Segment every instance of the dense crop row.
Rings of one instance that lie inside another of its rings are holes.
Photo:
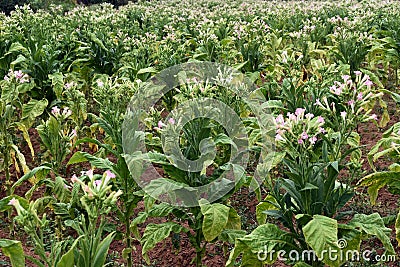
[[[379,239],[387,256],[396,254],[389,226],[393,224],[400,243],[400,213],[394,221],[378,214],[350,213],[343,208],[353,200],[356,185],[366,186],[374,205],[379,190],[386,185],[395,193],[399,193],[400,123],[387,128],[390,118],[387,101],[400,103],[398,71],[400,64],[400,7],[395,1],[291,2],[185,0],[133,2],[116,10],[109,3],[87,7],[78,6],[66,12],[60,6],[34,12],[27,6],[19,8],[8,16],[0,13],[0,77],[4,77],[0,83],[0,178],[1,192],[0,209],[9,223],[10,239],[0,239],[0,247],[13,266],[26,266],[21,244],[13,235],[23,232],[35,243],[35,256],[25,256],[36,266],[64,266],[95,267],[112,264],[108,251],[114,239],[124,240],[124,248],[118,260],[130,267],[137,261],[133,258],[134,240],[139,240],[145,262],[152,264],[147,253],[163,240],[171,237],[174,243],[186,237],[197,253],[193,263],[200,267],[209,243],[220,242],[226,249],[226,266],[261,266],[279,261],[294,266],[340,266],[354,260],[344,257],[324,257],[325,252],[335,250],[343,254],[361,251],[363,241],[373,237]],[[371,173],[366,177],[358,127],[366,122],[388,130],[367,156],[371,165],[382,157],[390,158],[391,165],[385,171]],[[230,200],[242,188],[249,188],[255,192],[259,201],[256,210],[257,224],[250,233]],[[315,257],[283,259],[279,251],[301,255],[312,250]],[[162,176],[157,179],[151,176],[150,165],[157,166],[152,170]],[[145,207],[138,213],[134,211],[140,202]],[[160,87],[178,85],[168,92]],[[162,218],[162,223],[152,223],[155,217]]]

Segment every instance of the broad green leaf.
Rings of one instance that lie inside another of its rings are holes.
[[[222,231],[223,232],[219,235],[218,239],[222,241],[232,243],[230,244],[235,244],[235,240],[238,238],[241,238],[245,236],[246,235],[246,231],[242,230],[226,229]]]
[[[159,203],[161,204],[155,205],[148,211],[148,216],[151,217],[165,217],[171,213],[175,208],[175,207],[170,205],[167,203]]]
[[[400,103],[400,94],[398,94],[394,92],[384,89],[379,90],[381,91],[392,96],[393,100],[396,101],[399,105]]]
[[[147,67],[149,68],[144,68],[139,70],[137,73],[137,75],[148,73],[157,73],[157,70],[153,67]]]
[[[237,146],[230,137],[225,134],[220,134],[215,137],[214,142],[216,144],[227,144],[231,145],[235,148],[237,148]]]
[[[4,239],[0,239],[0,248],[5,256],[9,257],[11,262],[11,266],[14,267],[25,267],[25,258],[23,249],[20,241],[10,240]]]
[[[20,43],[18,42],[14,42],[16,43],[12,43],[8,51],[4,56],[17,52],[18,53],[22,53],[22,54],[30,52]]]
[[[373,173],[362,178],[359,184],[363,186],[367,186],[370,197],[371,204],[375,205],[378,194],[378,191],[383,187],[387,185],[390,186],[397,187],[395,188],[400,188],[400,172],[394,172],[389,171],[385,172],[379,172]]]
[[[115,232],[111,232],[106,238],[103,239],[101,243],[97,246],[93,261],[93,267],[103,267],[105,263],[108,253],[109,247],[114,238],[115,234]]]
[[[277,207],[272,203],[276,203],[276,201],[274,197],[272,195],[268,194],[265,199],[256,206],[256,218],[259,225],[265,224],[267,216],[268,215],[264,212],[266,211],[271,210],[277,210]]]
[[[144,255],[150,250],[155,247],[156,244],[161,241],[165,239],[169,236],[171,232],[178,233],[183,231],[187,231],[185,228],[178,224],[174,222],[165,222],[167,223],[156,224],[150,223],[152,224],[147,225],[141,240],[142,246],[142,255]]]
[[[316,255],[320,258],[327,264],[330,266],[340,266],[340,263],[337,261],[333,261],[327,257],[323,257],[325,252],[333,249],[339,251],[338,243],[338,225],[337,221],[331,218],[320,215],[314,215],[312,220],[305,225],[302,229],[307,243],[314,250]]]
[[[99,46],[102,50],[106,51],[108,50],[105,46],[103,42],[93,33],[89,33],[89,34],[91,41],[92,41]]]
[[[261,107],[271,109],[286,110],[286,109],[281,100],[269,100],[261,105],[263,106]]]
[[[64,78],[62,73],[56,72],[58,73],[50,74],[48,76],[52,83],[53,90],[55,94],[57,99],[61,99],[63,90],[64,88]]]
[[[228,229],[240,230],[241,228],[241,218],[238,214],[234,208],[230,208],[229,211],[228,220],[226,225],[225,228]]]
[[[82,236],[76,239],[68,251],[68,252],[63,255],[62,256],[56,265],[56,267],[73,267],[75,266],[75,262],[74,255],[75,248],[78,242]]]
[[[8,104],[10,103],[18,97],[18,91],[12,86],[4,85],[6,86],[1,86],[1,92],[0,99],[2,103]],[[10,106],[10,109],[15,109],[15,107]]]
[[[18,161],[21,166],[23,170],[23,173],[26,174],[30,172],[30,170],[26,163],[25,157],[19,150],[17,146],[13,145],[11,145],[11,146],[15,152],[16,159],[18,159]],[[15,164],[16,169],[19,167],[17,166],[19,165]],[[16,171],[19,173],[19,170]],[[16,163],[16,160],[15,161]]]
[[[23,105],[22,110],[22,118],[23,122],[27,128],[31,127],[34,122],[36,118],[42,114],[46,108],[49,102],[45,99],[39,100],[32,99],[27,103]]]
[[[85,152],[78,151],[71,157],[67,164],[68,165],[84,162],[88,161],[94,166],[97,168],[104,169],[112,170],[114,165],[110,160],[97,157]]]
[[[310,183],[306,183],[305,185],[300,191],[313,190],[317,190],[320,188]]]
[[[259,255],[258,255],[251,253],[245,253],[242,258],[241,261],[241,267],[262,267],[265,265],[258,259],[260,258]]]
[[[144,212],[139,212],[139,214],[132,220],[131,225],[131,231],[134,235],[135,237],[139,238],[138,225],[143,223],[147,220],[148,216],[148,213]]]
[[[21,177],[18,181],[14,183],[11,189],[13,190],[27,180],[31,180],[35,175],[40,176],[40,178],[44,178],[47,173],[51,170],[51,168],[47,166],[40,166],[33,169],[28,173]],[[38,182],[37,180],[39,179],[35,179],[31,181],[36,183]]]
[[[347,144],[351,146],[352,147],[358,147],[360,143],[360,137],[358,133],[353,131],[350,135],[347,140]]]
[[[17,122],[16,124],[18,128],[22,133],[25,141],[26,141],[29,148],[31,152],[31,156],[34,157],[34,151],[28,132],[28,128],[25,126],[26,125],[20,122]]]
[[[77,151],[79,152],[74,153],[69,160],[67,164],[68,165],[76,164],[78,163],[87,162],[88,160],[85,156],[81,151]]]
[[[379,100],[380,105],[383,110],[383,115],[382,113],[381,119],[379,123],[379,127],[380,127],[384,128],[390,120],[390,115],[389,115],[386,102],[380,99]]]
[[[235,69],[240,71],[248,62],[249,61],[245,61],[245,62],[234,64],[232,67]]]
[[[338,239],[338,246],[342,249],[338,251],[342,255],[346,255],[346,257],[339,260],[342,263],[347,260],[350,261],[356,261],[357,259],[357,252],[360,252],[361,243],[362,239],[362,235],[361,231],[358,230],[353,228],[346,225],[339,224],[338,226],[340,235],[340,239]],[[348,228],[352,228],[353,229],[348,229]]]
[[[11,65],[12,67],[26,61],[27,60],[26,57],[20,54],[21,55],[18,55],[16,59],[10,63],[10,67]]]
[[[352,220],[347,225],[355,227],[369,235],[376,236],[382,243],[387,251],[391,254],[396,254],[390,240],[390,235],[391,229],[386,227],[381,217],[378,213],[374,213],[369,215],[361,214],[356,214]]]
[[[206,200],[202,199],[199,202],[201,212],[204,216],[203,220],[202,229],[205,240],[210,242],[220,235],[223,230],[227,224],[229,215],[230,208],[220,203],[209,204]]]
[[[18,84],[16,88],[18,93],[21,95],[22,94],[26,94],[30,91],[35,87],[34,83],[22,83]]]
[[[158,179],[152,180],[144,189],[145,192],[154,198],[156,198],[161,195],[165,194],[174,195],[176,191],[187,187],[187,185],[182,183],[179,183],[170,179],[164,178],[160,178]]]
[[[252,233],[236,240],[235,247],[231,252],[228,260],[225,266],[233,266],[239,255],[243,253],[243,258],[253,259],[259,257],[264,263],[271,264],[276,260],[278,251],[282,250],[287,251],[293,250],[298,252],[298,247],[295,243],[292,236],[288,233],[278,228],[278,226],[268,223],[257,227]]]
[[[286,152],[269,152],[263,159],[263,160],[262,164],[259,164],[257,168],[257,172],[258,171],[260,176],[267,176],[271,169],[272,169],[278,165],[284,158],[286,154]]]

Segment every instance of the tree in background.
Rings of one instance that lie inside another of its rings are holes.
[[[42,9],[46,9],[52,4],[58,4],[62,5],[66,7],[72,7],[76,5],[89,5],[105,3],[111,3],[116,7],[124,5],[128,3],[128,0],[0,0],[0,11],[1,11],[8,15],[12,11],[14,10],[16,5],[21,6],[25,4],[29,4],[35,10]]]

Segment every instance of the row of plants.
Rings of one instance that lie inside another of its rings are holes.
[[[346,213],[343,208],[350,203],[355,193],[354,185],[367,186],[374,205],[380,188],[388,186],[392,192],[398,193],[400,131],[399,124],[390,127],[368,155],[369,163],[389,155],[394,160],[388,171],[372,173],[364,178],[363,159],[358,126],[371,121],[383,129],[390,120],[386,100],[399,102],[398,79],[400,40],[398,33],[400,8],[392,2],[303,2],[215,1],[134,2],[116,10],[109,4],[75,8],[67,12],[56,6],[34,12],[27,6],[19,8],[8,16],[0,14],[0,71],[1,81],[0,162],[2,194],[0,209],[9,223],[10,239],[0,239],[1,252],[10,258],[12,266],[25,266],[25,257],[36,266],[101,266],[114,264],[108,251],[113,240],[123,240],[124,246],[119,261],[131,267],[137,262],[133,257],[134,241],[140,241],[145,264],[153,264],[147,252],[169,237],[177,248],[185,237],[195,250],[194,264],[201,267],[209,242],[223,244],[227,266],[261,266],[274,263],[279,257],[278,250],[301,253],[312,249],[317,256],[303,260],[286,260],[286,264],[297,266],[342,266],[347,260],[323,257],[325,251],[334,249],[343,253],[363,250],[363,240],[377,237],[385,249],[385,255],[395,255],[395,245],[390,238],[389,224],[394,223],[399,243],[400,215],[393,221],[378,214]],[[161,97],[161,101],[145,112],[127,108],[131,97],[138,95],[147,100],[154,97],[152,76],[180,63],[208,61],[230,66],[238,72],[223,76],[219,82],[204,81],[187,71],[179,72],[174,81],[178,86]],[[213,98],[230,107],[242,122],[250,161],[259,163],[244,168],[237,162],[231,162],[230,157],[239,151],[237,137],[212,116],[223,116],[223,122],[231,119],[222,108],[200,99]],[[256,209],[257,224],[248,231],[231,201],[233,194],[246,187],[255,191],[259,202]],[[196,198],[185,189],[205,186],[217,182],[217,189],[229,187],[228,193],[211,201]],[[203,162],[193,170],[183,170],[178,159],[170,156],[176,147],[166,141],[171,133],[180,133],[177,139],[180,152],[187,160]],[[262,97],[258,115],[246,101],[246,81],[253,83]],[[185,123],[179,119],[180,105],[200,98],[191,112],[208,114],[209,118],[186,118]],[[162,170],[163,177],[144,185],[138,182],[150,163]],[[23,231],[35,244],[35,256],[25,256],[22,245],[14,236]],[[191,204],[177,206],[162,200],[166,193],[170,197],[184,196]],[[232,92],[223,86],[230,75],[239,80],[238,93]],[[259,124],[259,118],[273,116],[267,132]],[[266,141],[273,142],[276,148],[275,153],[264,153]],[[218,178],[227,172],[233,173],[234,181],[223,180],[218,184]],[[34,149],[32,135],[40,138],[41,149]],[[130,126],[129,139],[134,142],[126,144],[125,124]],[[148,223],[159,216],[163,223]],[[340,239],[346,239],[347,247],[339,246]],[[134,210],[142,202],[144,207],[139,213]],[[20,192],[29,183],[29,190]]]

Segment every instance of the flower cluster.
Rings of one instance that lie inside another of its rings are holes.
[[[361,121],[377,120],[378,119],[376,114],[370,114],[372,111],[369,104],[371,100],[380,97],[383,93],[376,93],[374,89],[374,85],[369,75],[363,75],[363,73],[359,71],[355,71],[355,81],[353,81],[349,75],[342,75],[342,81],[334,81],[334,84],[329,88],[334,100],[333,102],[329,103],[327,97],[325,96],[321,99],[316,99],[315,105],[330,113],[336,114],[337,106],[341,105],[340,117],[345,121],[350,119],[349,114],[353,116],[360,116]]]
[[[28,74],[24,74],[21,70],[15,71],[9,70],[8,74],[4,76],[4,80],[9,81],[13,79],[14,79],[20,83],[28,83],[30,80],[30,78]]]
[[[62,113],[59,107],[57,106],[53,106],[55,107],[52,107],[51,113],[56,117],[62,116],[64,119],[72,115],[72,111],[67,107],[64,107],[62,111]]]
[[[81,187],[83,191],[86,198],[90,200],[97,199],[103,199],[105,204],[111,205],[115,204],[118,198],[122,193],[121,189],[116,192],[113,191],[110,193],[112,186],[109,182],[117,176],[114,173],[108,170],[103,173],[103,175],[94,174],[93,169],[91,169],[85,172],[82,172],[82,176],[79,178],[75,175],[72,176],[71,181],[73,183],[78,183]],[[87,184],[82,181],[86,177],[90,178]],[[109,194],[107,197],[107,192]]]
[[[302,108],[297,108],[294,114],[289,112],[288,112],[286,118],[281,114],[275,118],[276,132],[275,140],[278,142],[294,142],[300,145],[307,146],[311,145],[312,147],[318,140],[318,135],[326,133],[326,130],[322,127],[325,123],[325,119],[321,116],[316,116],[311,113],[306,113],[306,109]]]

